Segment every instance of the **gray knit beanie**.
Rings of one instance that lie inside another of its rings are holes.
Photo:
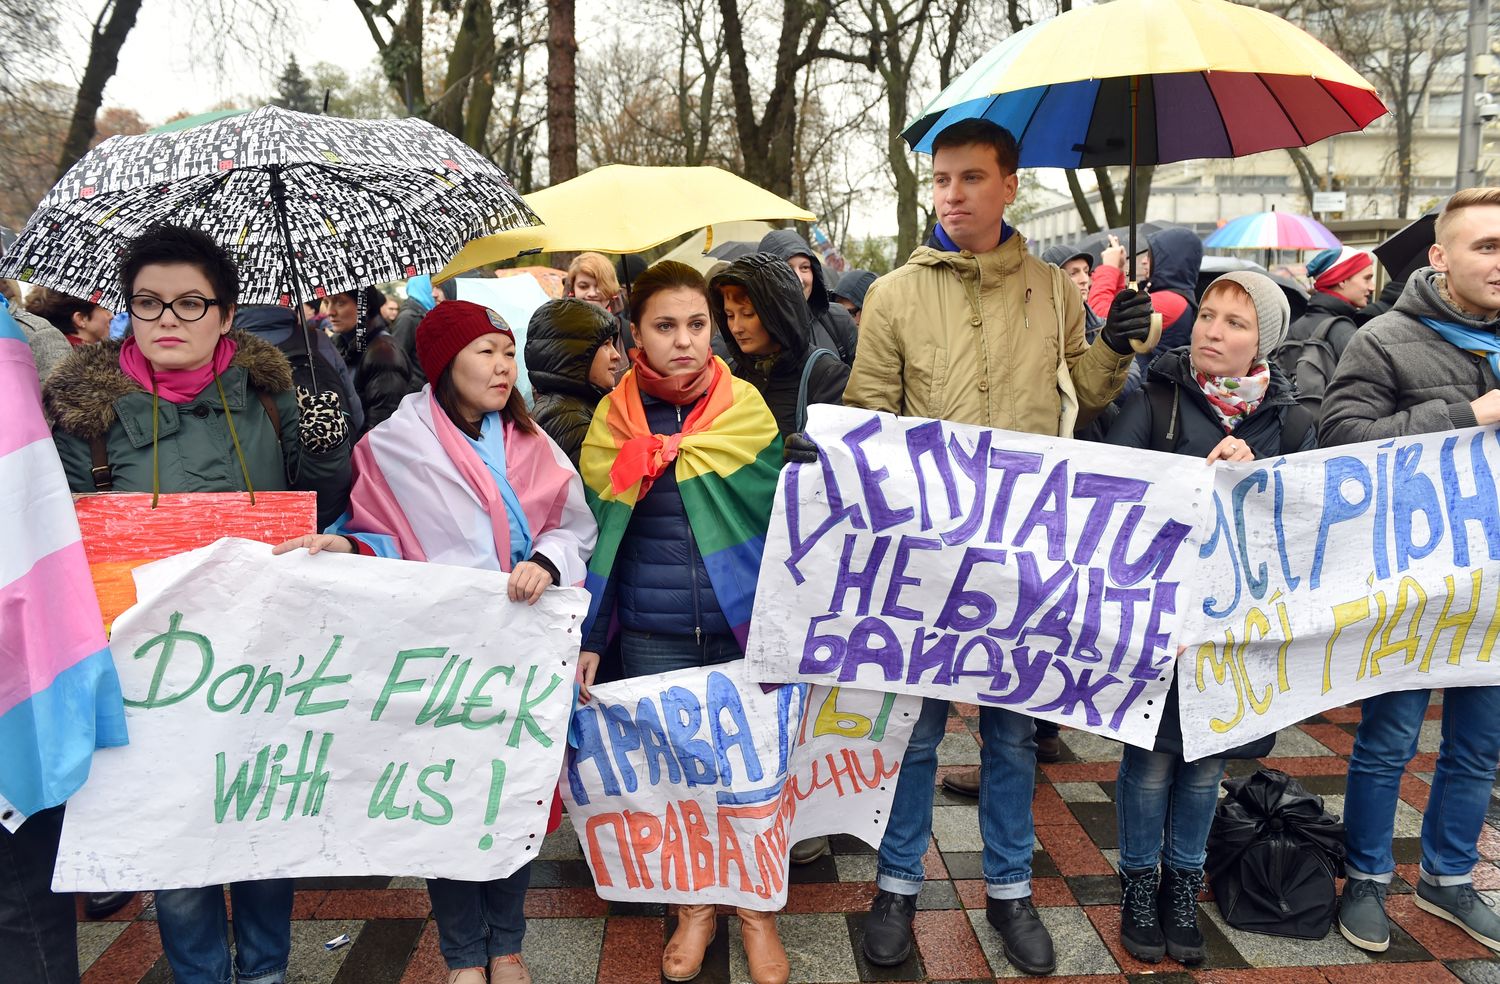
[[[1277,284],[1264,274],[1251,271],[1232,271],[1222,275],[1214,281],[1204,293],[1205,298],[1223,281],[1232,281],[1243,289],[1250,297],[1256,313],[1259,333],[1257,358],[1266,358],[1276,351],[1286,339],[1290,325],[1290,306],[1285,294]]]

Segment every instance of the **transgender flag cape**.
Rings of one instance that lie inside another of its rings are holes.
[[[0,798],[25,816],[65,802],[87,779],[94,749],[127,743],[123,703],[67,482],[43,415],[36,370],[26,338],[7,310],[0,306],[0,742]]]
[[[651,466],[664,460],[673,468],[692,534],[720,607],[742,649],[746,641],[763,550],[783,458],[782,441],[772,414],[754,385],[733,376],[723,361],[715,357],[715,375],[706,396],[688,417],[681,433],[666,438],[651,433],[633,368],[598,406],[580,454],[580,468],[599,527],[599,538],[589,565],[590,614],[583,633],[587,639],[612,572],[615,558],[636,504],[649,491]]]
[[[377,556],[493,570],[510,571],[510,530],[501,493],[484,460],[433,399],[430,385],[404,398],[396,412],[361,439],[353,454],[354,479],[348,512],[328,531],[351,536]],[[581,584],[597,530],[578,475],[564,453],[539,427],[531,435],[504,423],[505,474],[521,506],[531,533],[534,553],[540,553],[553,563],[564,586]]]

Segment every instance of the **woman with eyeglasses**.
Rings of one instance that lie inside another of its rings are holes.
[[[79,348],[49,376],[43,395],[54,438],[73,492],[239,492],[338,489],[348,496],[349,453],[319,459],[301,454],[298,411],[289,363],[277,348],[233,327],[238,291],[237,270],[225,251],[201,231],[165,225],[149,231],[126,248],[119,273],[133,328],[132,337]],[[230,884],[235,956],[231,952],[223,886],[164,889],[155,895],[162,946],[178,984],[218,984],[231,980],[269,984],[284,983],[290,951],[291,879],[272,879]]]

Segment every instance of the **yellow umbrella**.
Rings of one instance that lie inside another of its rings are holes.
[[[572,252],[590,250],[615,254],[638,253],[687,232],[725,222],[756,219],[798,219],[812,222],[817,216],[727,171],[714,167],[658,167],[608,165],[524,197],[543,225],[513,230],[469,242],[433,280],[442,281],[484,264],[502,261],[529,252]]]

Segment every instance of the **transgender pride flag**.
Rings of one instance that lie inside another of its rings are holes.
[[[0,798],[24,816],[66,801],[87,779],[94,749],[127,743],[121,689],[104,633],[103,624],[66,479],[42,413],[37,374],[28,343],[9,312],[0,305]]]

